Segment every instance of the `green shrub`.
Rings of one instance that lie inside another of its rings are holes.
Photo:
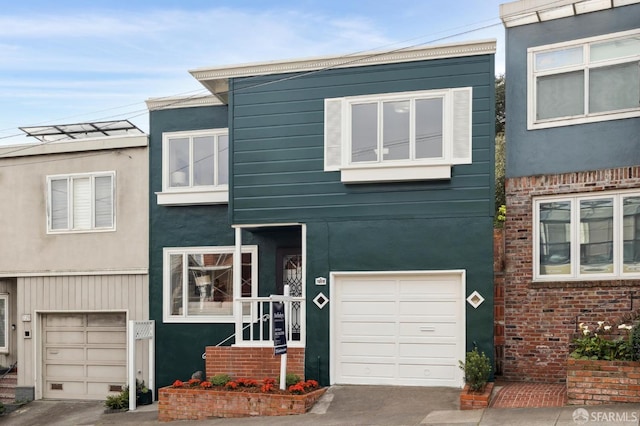
[[[489,358],[482,352],[478,352],[477,348],[474,348],[473,351],[466,353],[465,362],[459,361],[459,366],[464,372],[464,379],[472,391],[482,391],[484,388],[488,380],[492,370],[491,364]]]
[[[129,390],[125,387],[119,394],[115,395],[110,395],[106,397],[105,406],[108,408],[117,410],[122,409],[129,409]]]
[[[209,380],[210,384],[211,382],[213,386],[223,386],[227,383],[231,381],[231,377],[229,375],[225,374],[217,374],[219,375],[212,376]]]
[[[573,349],[570,356],[575,359],[606,360],[615,361],[615,360],[626,361],[633,360],[635,355],[634,336],[635,329],[629,326],[622,324],[617,327],[618,332],[624,335],[612,335],[614,327],[608,324],[604,321],[598,321],[598,325],[594,327],[590,327],[582,323],[579,326],[581,333],[581,337],[574,339],[572,343]],[[629,333],[626,337],[623,333]]]
[[[285,379],[287,388],[288,387],[294,385],[300,382],[301,380],[300,376],[296,374],[292,373],[287,373]]]
[[[640,360],[640,327],[638,324],[633,327],[631,334],[631,340],[632,352],[633,360],[638,361]]]

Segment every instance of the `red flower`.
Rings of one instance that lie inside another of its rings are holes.
[[[191,387],[195,387],[198,386],[201,382],[201,380],[197,379],[191,379],[188,381],[188,385]]]
[[[172,387],[177,388],[183,387],[184,383],[181,381],[180,380],[176,380],[173,384]]]
[[[239,386],[246,387],[257,387],[258,385],[257,381],[253,379],[241,378],[236,380]]]
[[[267,378],[263,380],[263,382],[265,385],[268,384],[274,385],[276,384],[276,380],[272,378]]]
[[[301,394],[305,393],[305,389],[301,382],[299,383],[291,386],[287,389],[292,393],[297,394]]]
[[[270,383],[265,383],[261,388],[261,392],[266,393],[268,393],[274,390],[274,384]]]
[[[212,387],[213,386],[211,382],[206,381],[202,381],[199,386],[204,389],[207,389]]]
[[[236,382],[232,381],[226,383],[225,388],[233,390],[237,389],[238,385]]]
[[[319,384],[317,381],[313,380],[307,380],[304,385],[306,389],[307,388],[312,388],[310,389],[316,388],[320,385]]]

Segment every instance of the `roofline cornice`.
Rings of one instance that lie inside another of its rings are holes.
[[[425,60],[464,56],[488,54],[495,53],[496,49],[496,41],[492,39],[473,42],[459,43],[399,50],[364,53],[351,55],[314,57],[312,58],[252,63],[228,66],[200,68],[188,71],[199,81],[213,79],[286,73],[315,70],[327,68],[341,68]]]
[[[222,105],[223,104],[219,99],[212,95],[208,94],[204,96],[201,95],[197,96],[149,98],[145,102],[149,111],[180,108],[196,107]]]

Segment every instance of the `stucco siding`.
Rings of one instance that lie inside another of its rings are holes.
[[[145,146],[112,150],[3,158],[0,170],[0,196],[3,201],[1,209],[3,225],[0,229],[0,240],[11,243],[4,245],[0,259],[0,275],[8,276],[59,273],[84,273],[92,271],[123,271],[139,273],[146,273],[147,268],[148,226],[147,188],[148,176],[147,150]],[[47,234],[47,176],[65,174],[98,172],[115,170],[115,231]]]
[[[640,3],[602,11],[506,29],[506,114],[508,122],[506,128],[507,152],[506,175],[512,177],[594,170],[635,165],[640,163],[640,117],[527,131],[527,48],[602,35],[640,28]]]

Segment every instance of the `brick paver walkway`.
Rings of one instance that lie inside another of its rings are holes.
[[[490,407],[499,408],[526,408],[549,407],[560,407],[565,405],[566,401],[566,386],[562,384],[526,383],[520,383],[513,382],[502,385],[494,394],[490,403]]]

